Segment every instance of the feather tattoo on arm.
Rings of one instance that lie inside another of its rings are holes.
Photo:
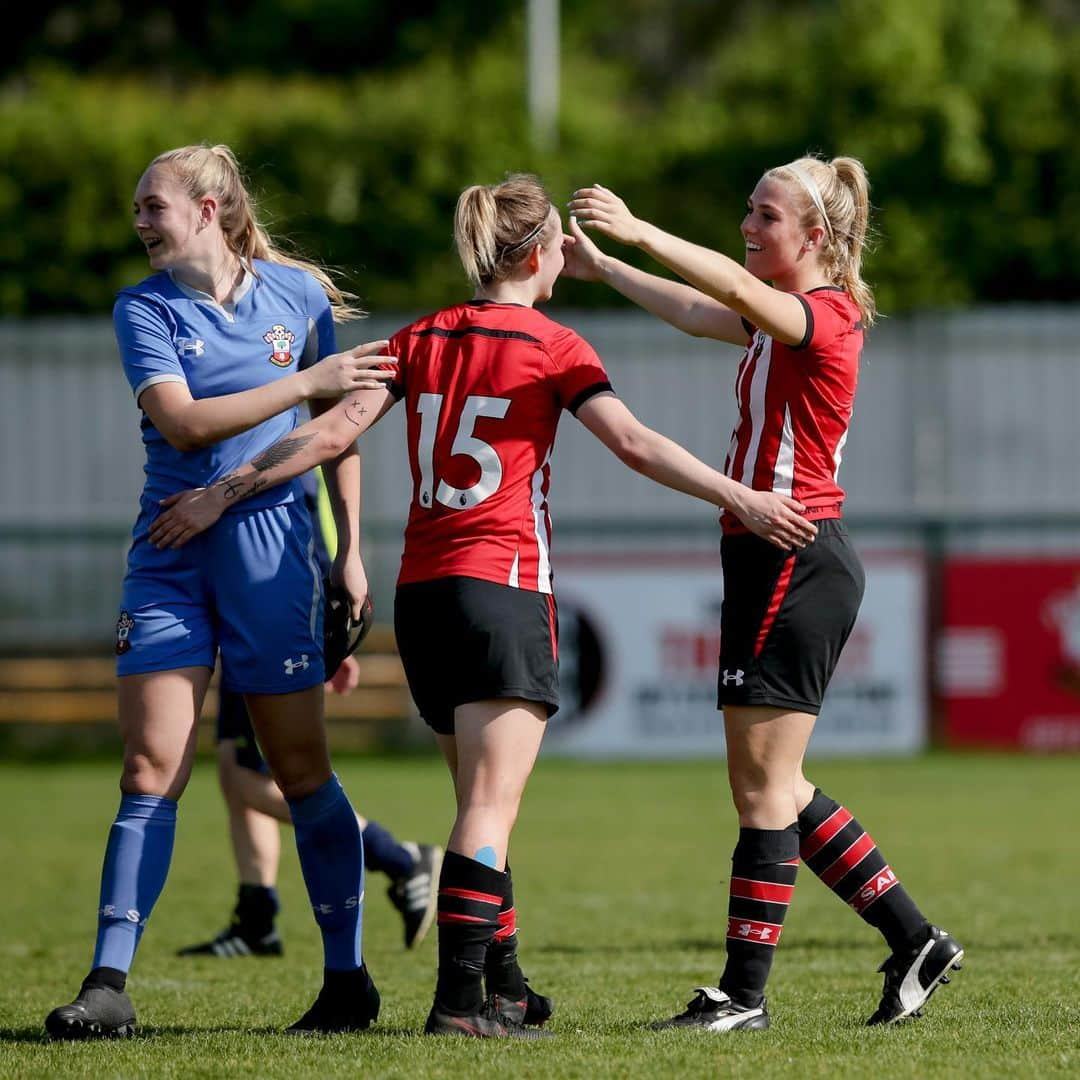
[[[298,453],[313,439],[315,435],[290,436],[276,443],[252,460],[251,464],[256,473],[243,476],[235,472],[222,477],[215,486],[222,488],[223,498],[227,501],[239,501],[250,497],[269,485],[267,479],[259,475],[286,463]]]
[[[252,466],[259,472],[265,472],[288,461],[313,439],[315,435],[289,436],[270,447],[260,455],[252,460]]]

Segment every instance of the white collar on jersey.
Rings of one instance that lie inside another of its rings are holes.
[[[230,298],[222,303],[218,303],[213,296],[184,283],[175,277],[173,270],[167,270],[168,275],[176,287],[185,295],[191,299],[201,302],[208,303],[221,308],[229,314],[233,314],[236,304],[251,290],[256,277],[246,264],[243,268],[243,277],[234,289]]]

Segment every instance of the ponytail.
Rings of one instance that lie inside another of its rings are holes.
[[[334,320],[340,322],[365,316],[366,312],[352,303],[356,296],[339,288],[324,267],[312,261],[286,253],[258,222],[255,202],[246,186],[236,157],[228,146],[219,144],[181,147],[158,155],[150,164],[167,166],[194,201],[213,193],[219,202],[218,219],[227,245],[247,269],[255,274],[254,259],[262,260],[301,269],[314,277],[328,298]]]
[[[822,253],[822,263],[830,282],[845,289],[859,309],[862,323],[868,330],[875,321],[876,307],[871,287],[861,277],[861,262],[869,231],[869,184],[865,169],[859,160],[849,157],[838,157],[828,161],[808,156],[786,165],[769,170],[767,176],[789,182],[798,193],[801,212],[800,224],[805,229],[821,223],[826,231]]]
[[[474,286],[487,286],[505,279],[528,254],[534,243],[547,243],[551,233],[549,221],[552,203],[538,178],[528,174],[510,174],[503,183],[488,186],[472,185],[459,195],[454,218],[454,237],[458,253],[467,277]]]

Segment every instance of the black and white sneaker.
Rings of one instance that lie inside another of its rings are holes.
[[[719,1032],[735,1030],[764,1030],[770,1026],[765,999],[757,1007],[745,1007],[734,1002],[726,993],[715,987],[696,987],[696,998],[689,1002],[684,1012],[667,1020],[656,1022],[650,1025],[653,1030],[680,1029],[691,1028]]]
[[[264,935],[259,935],[245,931],[241,925],[234,923],[210,941],[182,948],[177,952],[177,956],[213,956],[221,958],[233,958],[251,956],[272,956],[279,957],[283,955],[283,945],[280,937],[275,929]]]
[[[76,999],[69,1004],[54,1009],[45,1020],[46,1031],[53,1040],[77,1040],[123,1038],[133,1035],[136,1029],[136,1018],[133,1005],[125,992],[101,985],[87,986],[85,981]]]
[[[424,1033],[430,1035],[446,1035],[471,1038],[510,1038],[528,1040],[536,1040],[554,1037],[552,1032],[525,1026],[524,1020],[527,1004],[525,1000],[512,1002],[491,993],[475,1013],[462,1015],[445,1009],[436,999],[425,1024]]]
[[[390,901],[401,914],[404,922],[404,943],[406,948],[415,948],[424,938],[433,922],[437,908],[438,882],[444,853],[442,848],[436,845],[407,842],[402,845],[415,854],[413,871],[392,882],[388,890]]]
[[[366,965],[354,972],[328,973],[316,1001],[301,1018],[285,1030],[286,1035],[307,1036],[365,1032],[378,1017],[381,1002],[379,993],[367,971]]]
[[[929,939],[906,954],[893,954],[877,969],[885,975],[882,998],[879,1006],[867,1022],[868,1025],[892,1024],[913,1016],[918,1016],[921,1008],[940,984],[949,983],[948,970],[961,970],[964,951],[959,942],[946,932],[934,926],[929,926]]]

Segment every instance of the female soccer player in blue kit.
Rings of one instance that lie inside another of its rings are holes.
[[[377,1015],[380,1000],[361,958],[363,851],[356,815],[330,766],[323,727],[322,588],[312,549],[312,526],[297,483],[270,488],[224,516],[218,526],[181,551],[159,550],[148,541],[148,528],[162,497],[221,478],[292,431],[299,402],[338,398],[346,392],[383,385],[386,376],[369,371],[385,343],[374,343],[335,355],[334,320],[360,314],[320,267],[281,253],[258,224],[236,160],[227,146],[189,146],[161,154],[150,163],[134,194],[134,225],[155,274],[120,293],[113,317],[123,365],[141,413],[146,478],[124,580],[116,638],[119,722],[124,748],[120,807],[105,850],[94,961],[75,1001],[52,1011],[45,1025],[52,1038],[116,1037],[133,1033],[136,1016],[124,988],[136,947],[167,876],[180,797],[192,770],[197,719],[219,654],[224,689],[242,692],[273,774],[289,803],[302,870],[324,944],[325,976],[319,997],[290,1033],[364,1030]],[[360,609],[363,574],[357,535],[359,464],[353,447],[326,469],[339,539],[334,571]]]

